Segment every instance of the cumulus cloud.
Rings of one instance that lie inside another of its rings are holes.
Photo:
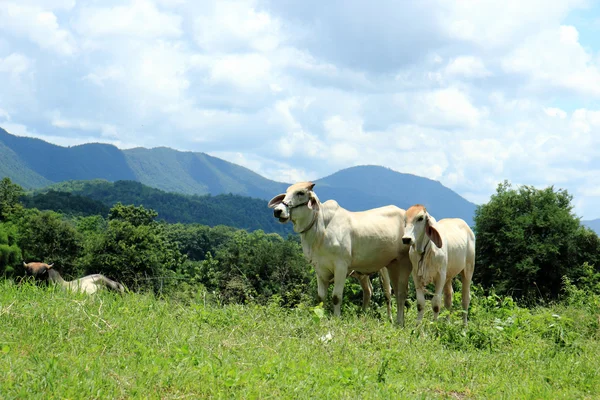
[[[44,2],[22,2],[4,1],[2,7],[0,7],[0,30],[17,38],[24,38],[36,44],[44,50],[55,52],[60,55],[67,56],[73,55],[77,50],[77,45],[74,38],[69,30],[61,26],[56,15],[52,10],[54,8],[68,8],[73,5],[67,2],[66,6],[63,2],[44,4]]]
[[[235,0],[192,2],[177,0],[80,1],[68,0],[7,0],[0,9],[0,80],[8,83],[0,93],[0,125],[14,133],[39,137],[64,145],[100,140],[122,146],[167,146],[182,150],[203,151],[251,168],[269,178],[284,181],[315,179],[353,165],[376,164],[438,180],[475,202],[485,202],[501,180],[541,186],[557,184],[575,195],[576,211],[588,218],[600,217],[593,203],[598,201],[600,134],[600,44],[589,30],[600,13],[590,2],[576,0],[452,2],[437,0],[401,2],[382,0],[376,6],[357,0],[308,1],[272,0]],[[568,17],[583,10],[576,19]]]

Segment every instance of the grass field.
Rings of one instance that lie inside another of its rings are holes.
[[[592,399],[600,397],[600,337],[597,304],[564,305],[530,310],[517,307],[510,300],[475,295],[469,327],[464,330],[459,322],[460,314],[453,315],[452,322],[427,323],[414,328],[415,308],[408,311],[408,328],[398,329],[373,313],[361,315],[346,309],[341,319],[332,318],[319,307],[281,308],[275,302],[267,306],[230,306],[204,305],[203,299],[185,303],[138,294],[114,295],[108,293],[89,297],[26,284],[18,286],[8,282],[0,282],[0,399],[97,398],[202,398],[371,399],[375,398],[458,399],[472,398],[491,399]]]

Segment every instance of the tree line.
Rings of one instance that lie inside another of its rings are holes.
[[[41,211],[28,203],[21,187],[4,178],[0,183],[0,275],[15,278],[23,275],[22,261],[42,261],[54,264],[67,279],[91,273],[101,273],[123,283],[132,290],[176,295],[200,293],[212,293],[220,302],[266,302],[276,297],[281,305],[292,306],[315,297],[316,287],[313,269],[304,258],[298,236],[245,230],[223,225],[211,226],[194,223],[189,224],[161,222],[155,209],[118,203],[110,208],[96,208],[97,204],[89,203],[90,209],[81,208],[81,213],[65,214],[54,211]],[[568,192],[552,187],[540,190],[530,186],[512,187],[507,181],[500,185],[488,203],[478,207],[475,218],[476,248],[477,255],[474,283],[500,295],[509,295],[522,302],[530,303],[558,299],[566,282],[600,293],[600,240],[594,232],[583,226],[573,212],[572,197]],[[361,297],[359,284],[350,281],[345,291],[345,298],[358,304]],[[384,299],[380,292],[376,292],[375,301]]]

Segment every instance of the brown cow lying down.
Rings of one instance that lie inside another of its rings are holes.
[[[124,291],[124,286],[120,283],[112,280],[100,274],[94,274],[70,281],[65,281],[58,272],[52,268],[54,264],[36,263],[23,264],[28,274],[32,275],[39,279],[47,279],[52,283],[74,292],[83,292],[89,294],[97,293],[97,291],[105,289],[117,291],[123,293]]]

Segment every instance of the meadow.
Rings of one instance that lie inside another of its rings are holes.
[[[401,329],[385,321],[383,311],[375,308],[364,314],[348,303],[341,318],[335,319],[321,306],[303,305],[290,309],[281,307],[277,296],[267,305],[218,305],[204,292],[184,301],[131,292],[122,296],[104,293],[89,297],[26,283],[17,285],[8,280],[0,283],[0,399],[100,398],[219,398],[268,399],[272,398],[369,399],[379,398],[438,399],[496,398],[501,399],[591,399],[600,396],[600,361],[598,297],[590,297],[570,285],[570,299],[552,307],[520,308],[509,298],[474,292],[469,327],[461,326],[459,311],[452,315],[451,321],[427,322],[418,327],[414,326],[415,308],[409,309],[407,327]]]

